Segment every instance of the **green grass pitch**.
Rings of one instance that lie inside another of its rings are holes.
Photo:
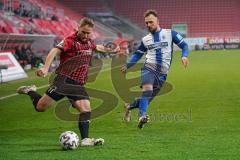
[[[146,160],[168,159],[173,160],[198,159],[204,160],[209,159],[213,160],[226,159],[237,160],[240,156],[240,56],[240,50],[222,50],[220,51],[193,51],[190,55],[190,66],[185,70],[181,64],[180,57],[180,53],[175,53],[172,66],[167,81],[173,85],[173,90],[167,94],[157,97],[151,104],[149,108],[149,114],[152,115],[152,121],[141,130],[136,128],[137,123],[136,120],[137,111],[133,113],[135,119],[128,124],[122,121],[123,109],[124,102],[118,95],[114,89],[111,82],[109,70],[102,71],[98,76],[96,81],[88,84],[89,87],[110,92],[118,98],[118,104],[116,108],[110,112],[91,121],[90,137],[101,137],[105,139],[104,146],[79,148],[73,151],[62,151],[58,143],[58,139],[61,132],[69,130],[79,133],[76,122],[67,122],[60,120],[55,116],[54,109],[54,105],[44,113],[38,113],[34,111],[30,100],[27,96],[19,95],[0,100],[0,159],[9,160],[17,159],[30,160],[62,160],[68,159],[91,160],[109,160],[148,159]],[[38,86],[42,86],[47,84],[47,79],[39,78],[34,76],[33,72],[29,72],[30,77],[26,79],[0,84],[0,98],[14,93],[17,87],[34,83]],[[93,99],[91,103],[92,107],[97,106],[101,101]],[[45,93],[46,87],[38,90],[41,93]],[[110,60],[104,60],[105,64],[110,64]],[[104,66],[109,69],[109,65]]]

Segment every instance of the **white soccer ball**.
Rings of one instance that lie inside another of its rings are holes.
[[[79,138],[77,134],[75,132],[71,131],[66,131],[64,132],[60,135],[59,140],[61,147],[66,150],[72,150],[76,149],[79,145]]]

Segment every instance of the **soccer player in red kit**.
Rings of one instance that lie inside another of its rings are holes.
[[[80,112],[78,124],[81,135],[82,140],[81,141],[81,146],[91,146],[98,145],[103,143],[103,139],[99,139],[89,138],[89,126],[91,115],[91,110],[89,98],[88,94],[84,87],[85,82],[86,84],[89,65],[92,55],[93,50],[104,52],[116,52],[119,50],[119,46],[113,50],[107,48],[102,45],[96,45],[94,41],[90,37],[94,27],[94,21],[88,18],[82,18],[77,31],[71,35],[67,37],[51,50],[46,58],[45,64],[43,68],[37,70],[36,74],[41,77],[44,77],[48,72],[51,63],[56,56],[60,56],[60,63],[58,67],[55,72],[57,75],[52,83],[44,95],[42,96],[36,92],[36,86],[22,86],[17,90],[19,94],[25,94],[29,95],[37,112],[44,112],[49,106],[53,101],[57,101],[61,99],[66,96],[70,101],[73,106]],[[69,86],[73,87],[71,88],[69,94]]]

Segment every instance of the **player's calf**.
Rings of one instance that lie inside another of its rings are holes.
[[[36,111],[39,111],[37,107],[37,105],[42,96],[36,92],[36,88],[37,89],[35,85],[30,85],[32,86],[22,86],[17,89],[17,93],[22,94],[24,94],[29,95],[33,103],[34,107]]]
[[[80,112],[78,125],[81,136],[82,139],[89,138],[89,127],[91,116],[91,112],[82,112],[81,114]]]
[[[37,112],[44,112],[46,110],[53,100],[52,98],[45,94],[46,95],[42,96],[36,92],[36,88],[37,89],[35,85],[31,85],[33,86],[22,86],[17,89],[17,93],[21,94],[25,94],[29,96],[30,96],[31,99],[34,107]]]

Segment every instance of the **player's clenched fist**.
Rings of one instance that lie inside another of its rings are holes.
[[[182,57],[182,64],[183,64],[185,68],[189,65],[189,61],[187,57]]]
[[[47,73],[46,69],[42,68],[40,70],[39,68],[36,72],[36,75],[40,77],[44,77],[48,74]]]

